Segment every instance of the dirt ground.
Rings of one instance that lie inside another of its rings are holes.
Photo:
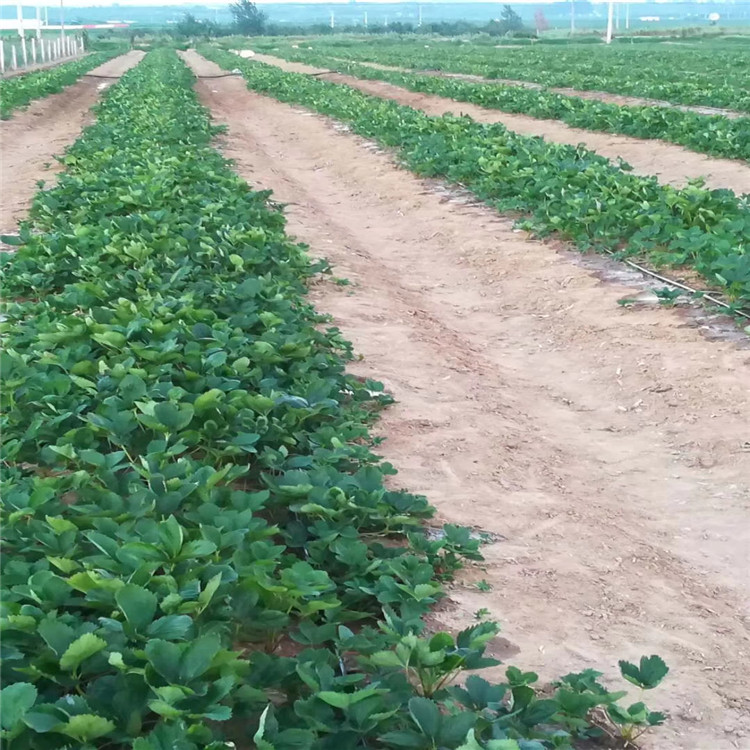
[[[647,697],[653,707],[669,711],[670,721],[643,743],[650,750],[726,750],[750,747],[748,603],[750,599],[750,395],[748,374],[750,351],[731,341],[713,341],[681,311],[656,307],[625,309],[616,303],[634,288],[602,279],[584,259],[557,244],[532,240],[497,213],[400,169],[391,156],[328,118],[249,92],[240,78],[201,80],[196,88],[218,123],[229,126],[218,144],[252,186],[274,189],[274,199],[285,203],[291,233],[310,245],[312,255],[330,258],[335,276],[350,279],[350,287],[322,281],[311,290],[317,308],[330,313],[362,358],[351,370],[382,381],[397,400],[379,423],[384,456],[399,469],[398,484],[429,497],[443,521],[472,525],[494,534],[495,541],[485,548],[486,564],[463,573],[437,615],[441,625],[455,630],[474,621],[474,612],[485,607],[504,627],[494,648],[498,657],[539,672],[544,681],[589,666],[617,675],[616,659],[659,653],[673,670],[662,687]],[[213,75],[219,68],[190,51],[185,56],[198,74]],[[484,593],[474,585],[484,578],[492,589]]]
[[[691,179],[703,176],[709,189],[728,188],[739,194],[750,193],[750,165],[738,160],[713,158],[670,143],[653,139],[642,139],[572,128],[557,120],[542,120],[523,115],[506,113],[465,102],[458,102],[447,98],[415,92],[381,81],[370,81],[336,73],[324,75],[326,80],[351,86],[371,95],[392,99],[402,104],[422,110],[431,115],[450,113],[467,115],[480,122],[501,123],[516,132],[526,135],[543,137],[549,141],[574,145],[581,144],[614,162],[619,157],[632,166],[636,174],[656,176],[660,182],[682,187]],[[255,54],[254,60],[278,66],[284,70],[303,73],[320,73],[326,69],[293,62],[262,54]]]
[[[0,191],[2,198],[0,209],[0,233],[13,233],[16,224],[27,212],[31,200],[38,189],[37,182],[41,180],[50,181],[59,170],[59,165],[53,158],[62,154],[66,147],[75,141],[81,131],[89,122],[89,111],[102,92],[116,81],[85,77],[57,94],[33,101],[26,109],[16,111],[9,120],[0,121]],[[135,65],[143,56],[144,52],[132,51],[89,71],[91,75],[108,76],[119,76]]]

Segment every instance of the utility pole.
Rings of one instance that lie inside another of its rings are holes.
[[[364,26],[366,30],[368,26],[368,15],[366,10],[364,13]]]
[[[61,56],[64,56],[65,35],[64,26],[64,8],[63,4],[64,0],[60,0],[60,40]]]
[[[630,3],[626,2],[625,6],[626,18],[625,24],[626,30],[630,30]]]
[[[570,34],[573,35],[575,34],[575,0],[571,0],[570,13]]]
[[[335,18],[334,13],[332,10],[330,13],[330,28],[333,29],[335,28]]]
[[[620,5],[619,1],[616,5],[615,10],[615,26],[618,31],[619,31],[620,27]]]
[[[26,41],[25,31],[22,6],[18,3],[17,8],[18,31],[21,41],[23,65],[25,68],[28,64],[28,55]]]
[[[608,7],[608,15],[606,37],[606,43],[610,45],[612,38],[613,26],[613,22],[614,2],[610,1]]]
[[[36,38],[40,41],[42,36],[41,31],[41,10],[40,6],[37,1],[36,10],[36,22],[37,26],[36,31]]]
[[[418,7],[418,27],[422,27],[422,7],[420,4]]]

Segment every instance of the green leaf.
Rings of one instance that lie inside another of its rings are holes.
[[[30,683],[18,682],[7,686],[0,690],[0,705],[2,709],[0,716],[0,726],[6,730],[11,730],[24,716],[35,703],[37,696],[37,688]]]
[[[168,640],[181,640],[186,638],[192,627],[193,621],[188,615],[169,615],[157,619],[150,623],[147,629],[147,635],[152,638]]]
[[[121,333],[112,330],[101,333],[93,333],[92,338],[99,343],[105,346],[118,349],[122,348],[126,341],[126,337]]]
[[[320,691],[316,696],[328,704],[337,708],[344,709],[348,708],[351,703],[351,695],[343,692],[327,691]]]
[[[101,638],[90,633],[86,633],[75,640],[67,649],[60,659],[60,667],[66,671],[73,671],[77,669],[83,661],[98,653],[106,647],[106,642]]]
[[[627,680],[633,684],[644,689],[651,689],[659,685],[662,680],[668,674],[669,669],[663,660],[657,655],[653,655],[649,657],[642,656],[638,667],[626,661],[620,661],[619,665],[622,676]]]
[[[54,530],[56,534],[61,534],[68,531],[77,531],[77,526],[69,520],[57,517],[45,516],[45,519],[49,526]]]
[[[75,638],[75,631],[69,626],[55,619],[49,617],[40,621],[38,627],[39,634],[58,657],[62,656]]]
[[[115,723],[97,715],[89,714],[80,714],[71,717],[66,725],[60,727],[59,731],[81,742],[87,742],[102,737],[115,729]]]
[[[23,723],[38,733],[44,733],[58,730],[61,724],[65,723],[68,717],[59,709],[54,706],[42,704],[34,709],[27,712],[23,718]]]
[[[149,661],[155,670],[169,682],[176,682],[178,678],[182,648],[177,644],[155,638],[148,641],[144,650]]]
[[[187,426],[193,418],[194,410],[192,404],[182,404],[180,408],[175,404],[171,402],[159,402],[154,407],[154,415],[159,422],[171,431],[177,431]]]
[[[181,658],[180,673],[181,678],[189,681],[203,674],[210,666],[214,658],[221,648],[221,644],[217,636],[209,635],[197,639],[191,644]]]
[[[132,584],[127,584],[115,593],[115,600],[129,623],[138,631],[145,629],[152,621],[156,612],[158,601],[156,596],[145,588]]]
[[[437,739],[440,732],[441,724],[441,715],[438,707],[436,703],[429,699],[421,697],[415,697],[409,700],[408,705],[409,711],[413,719],[425,735],[432,739]]]
[[[403,665],[402,661],[398,655],[393,651],[381,651],[373,654],[369,657],[370,661],[376,666],[383,667],[402,667]]]

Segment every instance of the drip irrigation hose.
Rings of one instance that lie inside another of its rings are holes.
[[[628,259],[621,259],[622,262],[644,274],[659,280],[666,284],[683,290],[696,295],[700,295],[702,299],[708,300],[712,303],[728,310],[733,314],[740,316],[746,319],[750,320],[750,314],[744,312],[740,310],[735,309],[730,305],[717,298],[712,294],[695,289],[687,285],[661,275]],[[608,250],[606,252],[612,256],[616,254]]]
[[[237,73],[230,73],[232,72],[218,75],[199,75],[195,78],[202,79],[212,79],[228,77],[235,77],[241,74]],[[115,80],[119,80],[122,76],[112,76],[102,75],[87,73],[81,77],[88,77],[100,79]]]

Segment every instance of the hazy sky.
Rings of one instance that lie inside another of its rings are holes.
[[[211,7],[225,7],[232,1],[200,0],[117,0],[64,0],[64,5],[68,7],[111,7],[115,5],[122,7],[141,6],[163,6],[196,4]],[[298,2],[306,4],[331,3],[339,3],[346,4],[350,0],[254,0],[259,4],[270,2]],[[470,2],[487,2],[499,5],[508,0],[452,0],[453,3]],[[29,9],[35,7],[36,3],[32,0],[21,0],[22,6],[27,9],[24,15],[29,15]],[[511,5],[522,4],[538,4],[540,0],[509,0]],[[416,2],[420,0],[369,0],[373,2],[385,3],[390,2]],[[52,2],[40,0],[40,6],[59,7],[59,2]],[[0,0],[0,6],[17,6],[15,0]],[[438,2],[442,0],[421,0],[422,4],[428,5],[432,2]],[[648,0],[652,2],[670,2],[670,0]],[[590,0],[594,3],[607,1],[605,0]],[[633,2],[637,0],[623,0]]]

